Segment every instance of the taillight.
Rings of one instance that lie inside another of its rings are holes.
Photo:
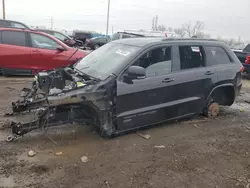
[[[250,64],[250,56],[247,56],[245,60],[245,64]]]
[[[240,68],[240,72],[243,73],[244,71],[244,66],[241,66]]]

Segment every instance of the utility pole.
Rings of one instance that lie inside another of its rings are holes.
[[[53,26],[54,20],[53,22],[53,18],[52,16],[50,21],[51,25],[51,30],[53,30]]]
[[[3,14],[3,19],[5,19],[5,0],[2,0],[2,4]]]
[[[109,27],[109,19],[110,5],[110,0],[108,0],[108,5],[107,16],[107,20],[106,31],[106,35],[108,35]]]
[[[114,33],[114,26],[112,26],[112,36]]]

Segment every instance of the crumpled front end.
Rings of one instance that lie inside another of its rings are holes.
[[[112,101],[110,101],[105,88],[100,89],[98,85],[100,81],[89,77],[86,75],[79,74],[69,67],[64,69],[60,69],[48,72],[41,72],[36,76],[31,89],[25,88],[22,90],[21,95],[22,99],[12,103],[12,107],[13,113],[7,115],[12,116],[19,116],[30,115],[34,118],[20,121],[17,120],[11,123],[12,129],[12,135],[6,140],[11,141],[33,130],[43,128],[60,125],[67,123],[72,123],[76,122],[82,124],[93,125],[97,127],[101,130],[101,133],[110,134],[114,131],[112,127]]]

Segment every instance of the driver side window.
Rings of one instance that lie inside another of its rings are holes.
[[[53,40],[48,37],[38,34],[31,33],[31,39],[32,47],[36,48],[47,49],[52,50],[56,50],[59,45],[57,42]]]
[[[68,40],[67,39],[67,37],[59,33],[55,32],[54,35],[56,38],[62,41]]]
[[[145,68],[146,72],[146,77],[153,77],[167,74],[171,73],[172,69],[172,62],[171,51],[171,47],[160,47],[162,48],[157,48],[149,51],[146,53],[136,61],[134,65],[137,66],[139,66]]]

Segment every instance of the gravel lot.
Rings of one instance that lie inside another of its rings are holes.
[[[170,123],[145,129],[142,132],[151,136],[148,140],[141,137],[135,133],[132,133],[108,140],[100,137],[93,128],[74,125],[49,130],[47,134],[40,132],[31,133],[14,143],[8,143],[4,141],[10,130],[4,128],[8,121],[3,115],[8,111],[11,101],[18,99],[19,92],[24,86],[28,86],[33,78],[18,78],[12,77],[8,78],[0,77],[0,187],[33,187],[38,188],[42,187],[51,188],[63,187],[78,188],[160,188],[183,188],[221,188],[250,188],[250,126],[249,119],[250,105],[244,101],[250,100],[250,81],[245,78],[241,95],[233,106],[222,108],[220,115],[215,119],[203,119],[203,117],[189,121]],[[27,154],[31,149],[37,153],[34,157],[28,157]]]

